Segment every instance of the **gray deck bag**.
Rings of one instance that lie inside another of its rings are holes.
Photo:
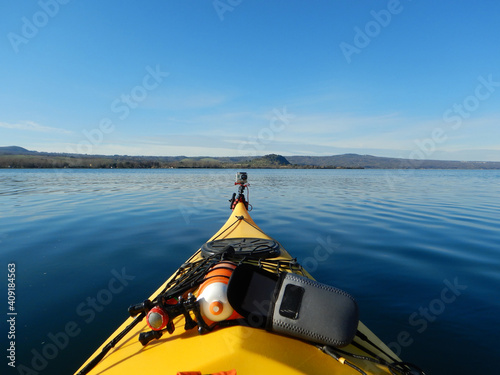
[[[284,272],[278,275],[248,264],[242,264],[235,269],[228,283],[228,301],[235,310],[244,317],[250,326],[258,328],[264,328],[272,332],[301,339],[315,343],[328,345],[336,347],[342,347],[350,344],[356,333],[359,320],[358,307],[353,297],[341,290],[295,274]]]

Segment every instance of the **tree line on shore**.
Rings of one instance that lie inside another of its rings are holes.
[[[292,164],[288,162],[284,162],[273,157],[264,157],[235,161],[219,160],[212,158],[182,158],[178,160],[169,160],[172,158],[156,158],[123,156],[113,157],[103,157],[87,156],[83,157],[69,156],[14,155],[0,155],[0,168],[82,168],[105,169],[141,169],[190,168],[296,168],[330,168],[324,166],[302,165]]]
[[[0,147],[0,168],[93,168],[126,169],[205,168],[273,168],[302,169],[500,169],[500,162],[430,160],[393,158],[354,154],[348,154],[325,156],[283,156],[275,154],[270,154],[263,156],[205,157],[167,156],[86,155],[78,154],[65,154],[30,151],[18,146],[11,146],[7,147]]]

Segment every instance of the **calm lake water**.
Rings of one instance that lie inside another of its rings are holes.
[[[251,214],[257,224],[278,241],[320,281],[345,290],[357,298],[362,321],[406,360],[416,363],[430,374],[471,374],[498,373],[498,339],[500,332],[500,171],[395,170],[249,170]],[[4,301],[1,331],[4,353],[8,350],[7,297],[8,263],[15,263],[16,301],[15,346],[17,371],[9,366],[5,354],[0,365],[2,374],[17,374],[22,365],[40,374],[72,374],[127,316],[127,307],[146,298],[223,224],[230,213],[228,200],[235,189],[233,170],[0,170],[0,260]]]

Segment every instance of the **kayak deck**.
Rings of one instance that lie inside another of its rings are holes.
[[[242,325],[218,328],[201,336],[196,329],[184,330],[184,319],[182,315],[174,319],[175,331],[171,334],[166,334],[144,346],[138,340],[139,334],[150,330],[146,323],[146,319],[140,322],[117,343],[88,374],[122,375],[144,373],[157,373],[160,368],[162,374],[175,374],[181,372],[198,371],[205,375],[234,369],[238,375],[259,373],[314,374],[352,374],[357,372],[324,353],[314,345],[297,339]],[[250,216],[243,201],[238,202],[229,218],[219,231],[211,237],[209,241],[246,238],[272,240],[255,223]],[[362,345],[378,356],[389,362],[400,361],[396,355],[364,325],[360,322],[357,330],[374,344],[368,344],[357,336],[352,344],[342,349],[348,352],[366,356],[366,352],[358,347]],[[347,357],[349,362],[361,368],[368,374],[390,374],[387,367],[366,361]],[[122,332],[135,318],[128,318],[102,345],[77,372],[81,371],[93,358],[99,354],[109,341]],[[272,260],[291,261],[291,257],[279,243],[279,253]],[[151,301],[167,287],[171,277],[150,296]],[[200,248],[186,263],[192,263],[203,259]],[[311,278],[307,272],[301,269],[302,273]]]

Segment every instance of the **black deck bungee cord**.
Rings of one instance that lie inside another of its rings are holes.
[[[247,253],[243,258],[232,259],[231,252],[225,252],[214,254],[190,263],[200,252],[197,252],[179,268],[165,287],[152,301],[144,302],[143,311],[121,332],[108,342],[101,352],[92,359],[77,375],[86,375],[103,359],[108,352],[140,322],[145,318],[147,310],[156,305],[162,305],[164,301],[181,296],[201,285],[211,267],[222,261],[233,261],[238,264],[247,263],[252,264],[270,272],[277,274],[288,270],[305,274],[301,264],[295,259],[268,259],[256,258]],[[353,363],[345,359],[344,356],[349,356],[356,359],[370,362],[387,367],[392,375],[414,375],[416,370],[421,375],[426,374],[416,366],[406,362],[401,362],[380,348],[365,335],[358,330],[355,336],[371,346],[391,360],[391,362],[385,360],[371,350],[361,344],[354,341],[350,343],[370,356],[365,356],[348,352],[344,350],[327,346],[316,346],[322,351],[339,362],[364,375],[368,374]],[[246,325],[240,320],[220,322],[211,326],[209,331],[216,327],[226,327],[239,324]],[[242,217],[236,217],[238,219],[216,237],[220,237],[224,232],[242,220],[247,221]]]
[[[398,362],[398,360],[387,353],[381,348],[374,343],[364,334],[358,330],[357,329],[356,336],[365,342],[369,344],[387,357],[393,362]],[[377,356],[373,354],[375,353],[369,352],[367,350],[367,348],[362,347],[360,344],[356,343],[359,347],[361,349],[373,356]]]
[[[343,364],[352,365],[350,362],[348,363],[343,356],[349,356],[356,359],[370,362],[387,367],[392,375],[425,375],[425,372],[414,364],[407,362],[396,361],[392,362],[388,362],[373,353],[374,357],[370,357],[348,352],[339,348],[334,348],[327,346],[316,346],[322,351]],[[356,369],[359,373],[366,374],[361,369],[357,368]],[[363,350],[361,346],[355,346]],[[382,352],[387,355],[383,350]]]
[[[348,366],[359,372],[359,373],[363,375],[368,375],[364,371],[355,365],[348,361],[343,357],[336,352],[332,347],[316,345],[321,351],[338,361],[340,363]]]
[[[93,369],[115,345],[141,321],[147,315],[143,312],[135,318],[134,318],[133,322],[129,325],[106,345],[99,354],[94,357],[83,369],[75,375],[85,375]]]

